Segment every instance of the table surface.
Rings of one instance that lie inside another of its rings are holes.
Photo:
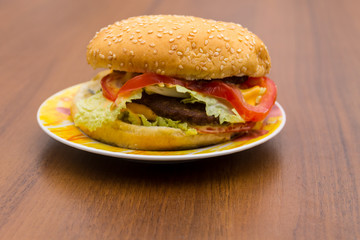
[[[233,0],[211,1],[149,1],[88,1],[2,0],[0,4],[0,46],[1,94],[0,143],[1,156],[0,179],[0,239],[360,239],[360,129],[360,103],[359,99],[360,57],[360,1],[351,0],[337,1],[243,1]],[[53,93],[91,78],[95,72],[85,61],[86,44],[100,28],[121,19],[143,14],[184,14],[239,23],[256,33],[266,43],[272,58],[272,69],[269,75],[278,84],[278,100],[287,112],[287,124],[281,133],[268,142],[249,150],[230,155],[178,164],[151,164],[111,158],[77,150],[53,140],[40,129],[36,120],[36,113],[40,104]]]

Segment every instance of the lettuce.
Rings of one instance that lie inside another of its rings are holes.
[[[197,134],[197,130],[193,128],[190,128],[187,123],[184,123],[180,121],[176,121],[166,118],[158,116],[157,117],[155,121],[149,121],[145,116],[141,114],[137,114],[130,111],[122,111],[118,117],[119,120],[126,122],[130,124],[145,126],[149,127],[151,126],[166,127],[175,128],[179,129],[183,131],[188,135],[195,135]]]
[[[226,105],[218,100],[218,99],[211,97],[209,97],[200,93],[193,91],[181,86],[177,85],[175,87],[178,92],[183,93],[188,93],[190,96],[190,98],[186,98],[181,101],[184,103],[193,103],[198,102],[203,103],[207,106],[205,108],[207,116],[211,116],[218,117],[221,125],[223,122],[234,123],[245,122],[235,109],[231,109]]]
[[[158,116],[155,121],[148,121],[145,116],[140,114],[136,114],[129,111],[121,111],[126,108],[126,103],[131,102],[137,99],[141,99],[143,89],[132,92],[132,94],[120,100],[116,106],[110,101],[103,97],[102,92],[99,92],[87,98],[80,100],[77,104],[78,112],[75,116],[74,120],[76,125],[85,125],[91,132],[104,124],[120,119],[126,122],[133,124],[145,126],[162,126],[176,128],[180,129],[189,135],[193,135],[197,134],[197,130],[193,128],[189,127],[187,123],[176,121]],[[173,94],[185,96],[181,102],[188,103],[192,103],[199,102],[205,104],[206,115],[211,116],[218,117],[221,124],[225,122],[230,123],[234,123],[245,122],[237,112],[236,110],[231,108],[220,100],[188,89],[178,85],[167,87],[153,86],[153,88],[149,89],[152,92],[159,91],[155,88],[161,88],[162,93],[166,92],[168,96],[175,95]]]
[[[142,91],[135,91],[128,97],[119,103],[118,106],[113,105],[113,102],[104,98],[102,92],[99,92],[87,98],[81,100],[76,103],[78,110],[74,118],[75,125],[77,126],[82,125],[87,127],[91,131],[95,130],[103,125],[116,120],[121,112],[121,109],[126,108],[126,103],[136,99],[140,99],[142,96]]]

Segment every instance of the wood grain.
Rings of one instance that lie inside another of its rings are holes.
[[[0,2],[0,69],[1,73],[0,136],[1,157],[0,178],[0,239],[360,239],[360,140],[360,103],[359,98],[360,80],[360,14],[360,2],[354,0],[334,1],[287,1],[283,0],[265,1],[192,1],[188,0],[180,1],[85,1],[5,0]],[[161,13],[184,14],[240,23],[261,37],[270,51],[273,66],[270,77],[276,81],[279,91],[278,100],[287,112],[287,123],[283,132],[269,142],[250,150],[227,156],[179,164],[153,164],[134,162],[96,155],[73,149],[51,139],[41,131],[36,122],[36,111],[44,99],[62,89],[90,79],[95,73],[86,63],[85,50],[87,44],[97,30],[117,20],[137,15]]]

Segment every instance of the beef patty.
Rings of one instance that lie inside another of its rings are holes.
[[[157,115],[174,120],[178,120],[189,123],[197,125],[202,125],[219,124],[218,118],[211,116],[206,116],[205,105],[201,103],[191,103],[185,104],[180,101],[183,99],[179,98],[169,97],[157,94],[153,94],[149,95],[144,92],[142,98],[133,102],[145,105],[154,111]]]

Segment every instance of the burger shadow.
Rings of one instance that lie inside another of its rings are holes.
[[[72,195],[76,192],[76,184],[70,184],[68,182],[86,184],[108,184],[105,186],[112,186],[117,189],[123,186],[146,186],[181,187],[199,185],[200,187],[211,182],[232,181],[240,181],[247,184],[253,184],[253,186],[249,186],[253,191],[258,187],[260,188],[258,179],[261,177],[261,184],[265,185],[271,183],[279,173],[280,169],[280,160],[276,149],[272,144],[267,143],[245,151],[229,155],[193,161],[183,162],[154,164],[153,162],[141,162],[98,155],[74,149],[54,141],[50,141],[45,148],[39,163],[42,175],[56,187],[67,191]]]

